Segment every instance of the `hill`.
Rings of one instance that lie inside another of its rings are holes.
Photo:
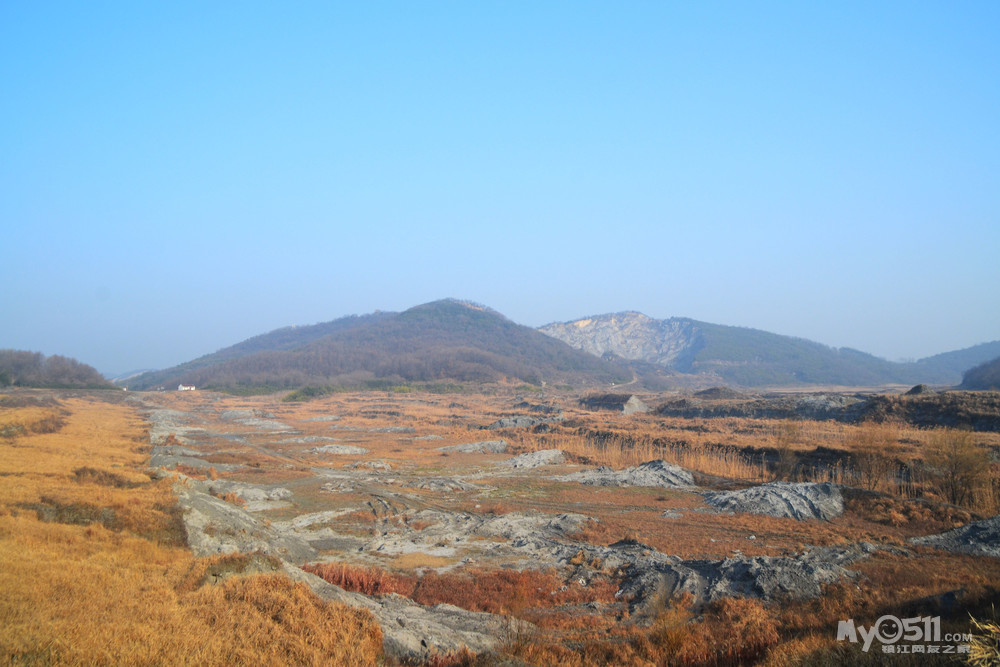
[[[311,327],[285,328],[260,336],[168,370],[142,375],[129,384],[137,389],[184,384],[220,388],[264,386],[279,389],[314,384],[354,385],[374,380],[417,382],[443,381],[482,382],[510,379],[537,384],[543,382],[606,383],[632,380],[629,366],[591,356],[530,328],[516,324],[491,309],[456,300],[444,300],[421,305],[399,313],[385,313],[340,319]]]
[[[0,387],[5,386],[59,388],[111,388],[112,386],[95,368],[71,358],[58,355],[47,356],[41,353],[35,352],[6,349],[0,351]]]
[[[960,350],[939,354],[919,360],[911,365],[932,374],[940,374],[950,378],[947,384],[956,384],[960,382],[968,369],[1000,357],[1000,340],[984,343]]]
[[[959,382],[962,371],[1000,349],[1000,341],[939,355],[911,363],[895,363],[849,348],[834,348],[811,341],[754,329],[706,323],[686,318],[654,319],[637,312],[624,312],[591,317],[570,322],[548,324],[539,330],[572,346],[598,355],[613,354],[626,359],[654,363],[685,374],[694,374],[741,386],[813,385],[837,385],[860,386],[894,383],[907,384],[923,383],[953,385]]]
[[[967,390],[990,391],[1000,391],[1000,357],[979,365],[971,369],[965,373],[960,388]]]

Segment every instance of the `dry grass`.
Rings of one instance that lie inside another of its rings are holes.
[[[444,495],[416,493],[411,497],[452,510],[501,514],[513,511],[578,512],[600,519],[574,537],[604,545],[629,537],[682,557],[724,557],[739,551],[748,556],[799,553],[809,545],[853,543],[862,540],[908,547],[906,537],[940,531],[974,518],[978,510],[942,505],[943,495],[927,466],[929,433],[900,424],[885,429],[886,439],[872,429],[831,422],[783,422],[741,419],[686,419],[584,412],[567,404],[566,421],[539,430],[480,431],[479,427],[512,413],[513,395],[428,397],[374,393],[339,395],[301,405],[276,405],[271,398],[238,399],[213,397],[212,409],[248,408],[269,411],[307,435],[327,436],[371,450],[365,459],[384,459],[406,475],[415,470],[441,476],[471,470],[520,452],[560,447],[576,462],[622,468],[662,457],[696,471],[699,484],[732,488],[782,477],[794,481],[828,480],[873,487],[878,493],[850,496],[846,515],[830,522],[709,514],[696,494],[658,489],[598,488],[546,481],[542,470],[523,477],[492,480],[488,497],[471,493]],[[665,607],[650,627],[638,627],[624,620],[621,605],[613,603],[613,581],[573,588],[565,573],[503,571],[482,560],[480,569],[416,575],[413,570],[448,565],[422,553],[385,561],[394,572],[366,569],[351,586],[376,592],[376,582],[427,604],[447,602],[468,608],[515,614],[540,626],[534,635],[513,630],[504,637],[503,650],[532,665],[650,664],[839,664],[857,657],[835,641],[837,620],[848,618],[870,623],[884,613],[930,613],[935,597],[962,588],[959,616],[995,594],[1000,568],[994,561],[917,549],[912,557],[881,554],[853,566],[859,579],[832,585],[819,600],[768,605],[746,600],[721,601],[695,616],[682,600]],[[281,444],[272,461],[265,437],[250,436],[260,468],[237,473],[248,481],[274,480],[301,465],[341,466],[354,461],[333,456],[318,463],[308,444]],[[364,505],[365,494],[328,494],[306,484],[295,487],[297,512]],[[513,452],[497,455],[461,454],[442,459],[438,447],[500,437],[510,442]],[[365,511],[332,520],[336,530],[369,532],[387,520]],[[205,397],[168,397],[184,410],[210,406]],[[973,434],[979,449],[1000,446],[1000,434]],[[474,664],[472,655],[437,656],[440,664]],[[414,426],[414,434],[378,433],[371,429],[399,425]],[[330,422],[306,422],[307,417],[342,414],[335,430]],[[968,618],[946,620],[959,632],[968,632]],[[92,464],[96,468],[119,475],[119,467]],[[862,471],[857,462],[865,455],[872,457]],[[600,601],[597,613],[583,604]],[[664,519],[664,509],[681,515]],[[420,440],[430,433],[441,439]]]
[[[374,596],[381,596],[393,593],[408,593],[410,588],[405,581],[378,568],[370,567],[361,567],[343,563],[321,563],[306,565],[302,569],[318,576],[328,582],[346,590]]]
[[[972,618],[973,636],[968,663],[976,667],[983,667],[1000,664],[1000,624],[997,620],[995,609],[993,609],[992,619],[980,619]]]
[[[322,563],[308,565],[302,568],[333,584],[350,591],[379,596],[397,593],[424,605],[449,604],[473,611],[520,616],[537,622],[546,620],[547,615],[539,612],[562,606],[593,602],[614,603],[619,584],[606,577],[596,578],[585,585],[560,575],[554,570],[525,570],[473,568],[439,574],[432,569],[419,576],[390,573],[379,568],[356,566],[344,563]]]
[[[65,423],[57,432],[22,434],[13,445],[0,443],[0,591],[0,654],[10,663],[97,664],[376,664],[381,658],[381,632],[369,615],[322,601],[304,587],[272,574],[233,578],[218,586],[190,586],[190,576],[200,562],[176,544],[183,538],[169,481],[152,482],[144,473],[144,424],[130,408],[80,399],[66,399]],[[17,408],[1,410],[6,423],[31,421]]]

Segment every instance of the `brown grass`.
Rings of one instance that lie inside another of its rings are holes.
[[[318,576],[330,583],[349,591],[362,593],[366,595],[381,596],[393,593],[409,592],[409,588],[405,581],[378,568],[356,566],[344,563],[321,563],[305,565],[302,569]]]
[[[191,573],[201,567],[186,549],[175,546],[184,538],[168,479],[153,483],[144,474],[143,421],[128,407],[81,399],[66,399],[65,424],[56,432],[20,435],[15,446],[1,444],[0,477],[0,653],[7,663],[104,664],[376,664],[381,658],[381,631],[368,614],[322,601],[305,587],[273,574],[232,577],[219,586],[191,585]],[[26,421],[17,408],[0,410],[4,421]]]
[[[996,595],[1000,566],[994,560],[950,555],[909,546],[905,538],[944,530],[986,511],[941,504],[944,496],[927,465],[928,433],[905,425],[892,425],[887,440],[858,426],[828,422],[727,419],[687,419],[585,412],[565,399],[567,419],[543,433],[520,429],[485,435],[478,428],[510,413],[514,395],[501,391],[495,396],[434,397],[375,393],[338,395],[299,406],[281,406],[279,417],[310,435],[332,436],[371,450],[367,457],[388,460],[396,469],[442,475],[487,465],[514,453],[557,447],[568,452],[574,462],[620,468],[663,457],[695,470],[699,484],[729,488],[774,479],[778,472],[791,481],[831,481],[872,487],[881,493],[849,495],[846,515],[830,522],[705,514],[703,501],[695,494],[657,489],[598,488],[544,481],[544,474],[490,481],[497,489],[481,494],[415,494],[416,502],[479,513],[576,511],[599,519],[574,537],[604,545],[629,537],[671,554],[687,557],[796,554],[809,546],[865,541],[904,546],[916,555],[905,557],[882,553],[852,566],[859,578],[830,586],[820,599],[767,605],[751,600],[720,601],[695,615],[683,600],[664,606],[649,627],[635,626],[614,597],[614,582],[605,575],[586,587],[573,584],[566,572],[519,572],[488,566],[419,575],[412,570],[448,565],[422,553],[385,561],[392,572],[367,568],[352,585],[361,590],[395,590],[427,604],[446,602],[469,608],[513,614],[537,623],[538,630],[530,634],[512,627],[502,640],[503,650],[532,665],[650,664],[840,664],[857,657],[835,641],[837,620],[852,618],[869,623],[885,613],[933,613],[935,597],[960,589],[958,618],[945,619],[959,632],[969,632],[967,610],[979,613],[982,602]],[[263,453],[256,467],[225,476],[270,479],[317,464],[306,444],[282,444],[273,462]],[[297,510],[362,506],[366,495],[321,493],[307,484],[296,487]],[[441,459],[438,447],[503,437],[515,451],[501,455],[465,455]],[[393,522],[366,511],[332,520],[338,531],[371,530],[374,523],[391,530]],[[239,407],[274,411],[272,398],[222,399],[212,409]],[[433,433],[442,439],[429,441],[367,429],[400,423],[417,426],[417,436]],[[360,430],[330,429],[330,422],[303,422],[303,418],[322,414],[343,415],[336,424]],[[978,449],[1000,446],[1000,434],[973,434]],[[180,410],[207,404],[197,396],[170,396]],[[475,658],[467,654],[436,657],[440,664],[470,664]],[[99,522],[81,528],[115,535]],[[120,467],[92,464],[96,468],[119,474]],[[46,499],[72,503],[78,500],[46,494]],[[871,455],[863,471],[858,468],[859,455]],[[581,572],[600,567],[580,561]],[[677,518],[662,517],[664,509],[681,515]],[[842,463],[830,467],[825,461],[839,457]],[[332,466],[346,465],[339,459],[324,462]],[[585,604],[599,602],[596,612]]]

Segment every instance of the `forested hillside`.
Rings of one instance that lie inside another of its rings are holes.
[[[996,358],[991,361],[981,364],[969,370],[965,374],[960,388],[970,390],[1000,390],[1000,358]]]
[[[0,386],[38,387],[55,388],[108,388],[112,385],[94,368],[69,357],[57,355],[47,356],[38,352],[5,349],[0,351]]]
[[[296,338],[296,330],[282,329],[175,368],[140,376],[129,384],[137,389],[184,384],[218,388],[249,387],[291,388],[314,384],[334,384],[354,386],[376,379],[417,382],[452,380],[464,382],[487,382],[508,379],[538,384],[545,382],[619,382],[633,379],[629,367],[581,352],[525,326],[519,325],[490,309],[454,300],[444,300],[418,306],[401,313],[381,313],[371,316],[347,318],[310,328],[306,335]]]

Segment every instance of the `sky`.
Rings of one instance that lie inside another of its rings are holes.
[[[762,329],[896,359],[919,358],[1000,338],[1000,3],[994,2],[389,2],[8,2],[0,8],[0,345],[74,357],[108,374],[175,365],[270,330],[453,297],[477,301],[529,327],[626,310]]]

